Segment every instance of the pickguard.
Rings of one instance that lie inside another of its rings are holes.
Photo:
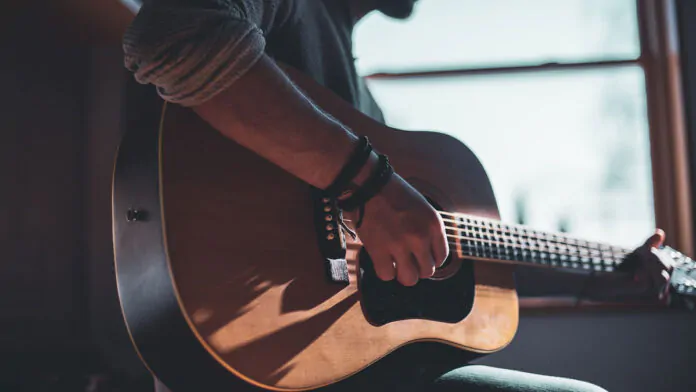
[[[462,261],[461,267],[456,274],[445,280],[437,280],[421,279],[416,285],[409,287],[401,285],[396,279],[386,282],[379,279],[376,275],[370,257],[363,248],[360,253],[360,259],[361,273],[359,277],[359,284],[362,300],[362,308],[366,318],[371,324],[379,326],[396,321],[410,319],[423,319],[451,323],[458,323],[468,316],[473,306],[475,288],[473,262],[466,260]]]

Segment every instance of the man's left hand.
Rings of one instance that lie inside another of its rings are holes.
[[[633,273],[633,277],[634,283],[645,289],[644,294],[654,296],[661,301],[667,302],[669,299],[669,282],[672,266],[668,264],[655,254],[653,250],[660,248],[664,242],[665,238],[665,234],[663,230],[657,229],[654,235],[647,239],[644,244],[627,256],[625,262],[618,267],[618,270]]]

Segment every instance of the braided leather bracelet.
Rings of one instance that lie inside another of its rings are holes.
[[[337,197],[342,194],[343,191],[348,188],[352,180],[359,172],[366,163],[372,152],[372,147],[367,137],[363,135],[347,162],[341,170],[331,185],[328,186],[325,190],[326,194],[331,197]]]
[[[348,211],[352,211],[361,206],[362,206],[373,197],[387,184],[393,173],[393,169],[389,162],[388,157],[383,154],[379,154],[379,160],[376,166],[373,170],[369,178],[356,190],[347,198],[339,201],[338,204],[341,209]]]

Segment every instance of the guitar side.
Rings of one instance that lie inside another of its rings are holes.
[[[427,341],[440,342],[480,355],[496,351],[511,342],[517,327],[518,309],[511,265],[480,263],[474,265],[475,292],[472,309],[463,321],[451,323],[419,319],[396,321],[377,327],[365,318],[356,276],[357,258],[349,258],[350,284],[344,285],[328,282],[321,267],[323,261],[317,247],[308,186],[258,156],[218,134],[189,110],[167,105],[158,127],[150,125],[128,134],[121,146],[114,176],[114,239],[119,293],[128,330],[144,362],[167,384],[202,388],[206,385],[284,390],[305,390],[333,384],[362,370],[408,343]],[[327,111],[371,140],[377,149],[389,155],[396,171],[444,210],[497,218],[498,212],[488,178],[473,154],[462,143],[438,133],[396,131],[350,112],[338,98],[309,83],[298,82]]]

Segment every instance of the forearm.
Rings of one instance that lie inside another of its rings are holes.
[[[299,91],[274,62],[264,54],[265,38],[263,34],[286,20],[291,8],[288,1],[272,0],[262,2],[255,0],[192,0],[178,1],[162,0],[149,2],[142,8],[124,36],[124,63],[140,83],[152,83],[165,100],[192,108],[205,120],[224,135],[255,152],[312,185],[323,188],[331,183],[350,154],[357,139],[347,128],[324,113]],[[375,160],[374,156],[356,180],[362,180]],[[357,110],[351,107],[348,118]]]
[[[221,92],[209,100],[191,108],[201,117],[224,135],[260,155],[313,186],[325,188],[331,183],[347,160],[358,139],[347,128],[318,107],[295,86],[281,69],[270,59],[264,55],[248,72],[234,83],[233,87]]]

